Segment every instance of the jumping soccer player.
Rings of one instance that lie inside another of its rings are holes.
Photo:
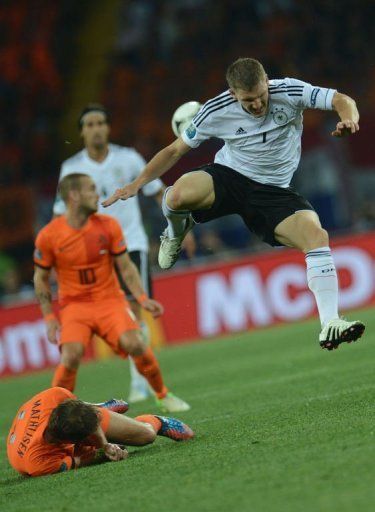
[[[60,387],[53,387],[37,394],[20,407],[15,417],[7,439],[7,454],[11,466],[21,474],[29,476],[41,476],[108,461],[119,461],[125,459],[128,455],[126,448],[117,444],[143,446],[154,442],[158,434],[178,441],[191,439],[195,433],[186,425],[177,419],[151,415],[143,415],[133,419],[122,416],[111,409],[127,411],[124,402],[114,400],[101,404],[89,404],[78,400],[70,391]]]
[[[181,137],[155,155],[138,178],[126,186],[117,190],[103,205],[108,206],[120,199],[124,200],[137,194],[140,187],[162,175],[192,148],[196,148],[204,141],[212,137],[221,138],[225,143],[215,156],[215,163],[203,166],[185,174],[166,190],[163,201],[163,209],[168,225],[163,235],[159,253],[159,263],[162,268],[171,268],[179,256],[182,240],[195,223],[205,222],[230,214],[239,214],[249,229],[272,246],[283,245],[300,249],[306,256],[308,286],[315,296],[322,328],[319,337],[320,346],[329,350],[336,348],[343,342],[353,342],[361,336],[365,328],[363,322],[342,320],[338,313],[338,280],[329,244],[329,238],[311,204],[288,185],[300,161],[303,111],[307,109],[335,110],[340,119],[331,135],[339,138],[359,131],[359,114],[354,100],[336,91],[291,78],[269,80],[261,62],[251,58],[240,58],[229,66],[226,75],[229,89],[205,103]]]
[[[140,327],[125,298],[114,270],[115,265],[129,289],[140,305],[156,318],[163,313],[162,305],[148,297],[143,288],[137,268],[130,260],[121,228],[115,219],[106,215],[97,214],[98,196],[94,182],[89,176],[82,174],[70,174],[60,182],[60,193],[66,205],[66,213],[47,224],[37,236],[34,256],[35,268],[34,281],[35,289],[47,326],[48,340],[54,344],[58,341],[61,354],[61,362],[55,372],[52,385],[74,390],[78,368],[86,347],[95,333],[101,336],[116,353],[124,357],[131,356],[138,370],[147,380],[156,395],[159,406],[166,412],[188,410],[189,406],[182,400],[170,393],[164,384],[158,363],[151,348],[146,345],[141,335]],[[61,331],[59,337],[60,324],[53,313],[49,278],[52,268],[56,269],[59,292]]]

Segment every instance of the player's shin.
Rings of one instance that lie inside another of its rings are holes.
[[[153,352],[150,347],[147,347],[145,351],[142,355],[136,356],[131,356],[140,374],[144,376],[155,393],[158,398],[162,398],[165,397],[168,391],[164,384],[159,365],[157,360]]]
[[[74,391],[75,386],[76,382],[77,373],[78,369],[68,369],[63,364],[59,364],[56,369],[53,378],[52,383],[52,387],[62,387],[70,391]]]
[[[136,403],[144,400],[148,398],[152,393],[150,389],[149,385],[147,381],[138,371],[132,358],[129,358],[130,380],[130,388],[129,392],[128,399],[130,403]],[[147,324],[141,320],[140,324],[142,336],[144,343],[148,346],[150,345],[149,332]]]
[[[315,297],[322,327],[331,320],[339,317],[338,312],[338,284],[337,275],[330,248],[328,247],[322,247],[310,251],[306,253],[307,279],[308,285]]]

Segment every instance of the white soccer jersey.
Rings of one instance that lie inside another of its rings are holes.
[[[100,198],[100,202],[107,198],[117,189],[134,180],[142,171],[146,163],[143,158],[135,149],[109,144],[109,152],[105,160],[99,163],[90,158],[86,149],[79,152],[70,158],[63,162],[60,173],[59,181],[67,175],[74,173],[81,173],[89,175],[95,181]],[[148,241],[143,224],[138,198],[135,196],[125,201],[119,201],[110,207],[105,209],[100,205],[99,212],[113,216],[118,220],[123,230],[129,251],[148,251]],[[164,186],[158,178],[142,187],[143,193],[147,196],[155,195]],[[62,199],[57,195],[53,209],[54,214],[59,215],[65,213],[65,205]]]
[[[266,116],[257,118],[247,112],[228,90],[206,102],[194,118],[192,123],[182,134],[182,138],[186,144],[193,148],[197,147],[205,140],[214,137],[224,140],[225,144],[215,155],[215,162],[229,167],[257,182],[287,188],[299,163],[301,152],[301,139],[303,128],[303,110],[308,108],[326,110],[332,110],[332,100],[335,90],[315,86],[297,79],[286,78],[282,79],[269,80],[269,104]]]

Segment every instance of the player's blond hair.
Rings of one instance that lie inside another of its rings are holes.
[[[81,190],[82,184],[81,180],[88,177],[88,175],[81,173],[73,173],[64,177],[60,182],[58,187],[58,191],[61,197],[66,204],[69,196],[69,192],[72,190]]]
[[[231,89],[240,89],[250,91],[259,84],[262,80],[266,79],[267,76],[263,66],[258,60],[251,58],[239,58],[227,68],[226,77],[228,84]]]

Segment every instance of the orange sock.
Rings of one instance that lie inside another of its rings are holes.
[[[155,433],[158,433],[162,425],[161,421],[160,421],[156,416],[152,415],[147,414],[149,415],[144,415],[138,416],[134,419],[137,421],[146,423],[151,424],[155,431]]]
[[[52,387],[62,387],[69,390],[69,391],[73,391],[75,387],[77,373],[77,369],[73,370],[68,369],[63,364],[59,364],[56,369],[53,378],[52,383]]]
[[[168,390],[164,384],[159,365],[157,360],[153,352],[149,346],[141,356],[131,356],[136,366],[139,373],[145,377],[155,393],[158,398],[163,398],[167,395]]]

